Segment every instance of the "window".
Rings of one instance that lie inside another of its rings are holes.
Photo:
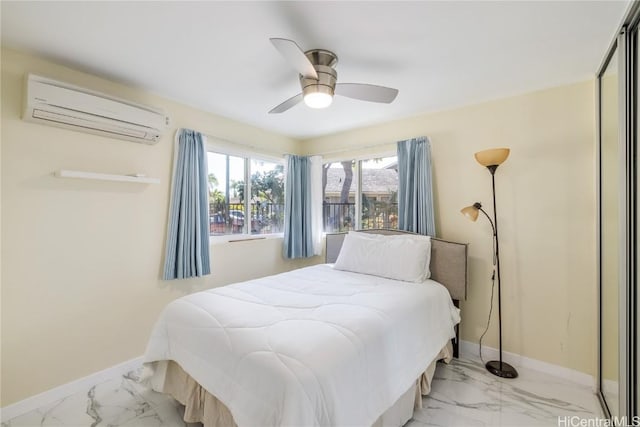
[[[284,230],[284,166],[283,164],[251,159],[251,199],[250,201],[252,221],[251,234],[261,234],[282,233]]]
[[[393,156],[356,161],[352,160],[323,164],[323,216],[325,232],[338,232],[359,229],[388,228],[397,230],[398,222],[398,215],[397,194],[398,188],[397,157]]]
[[[209,180],[209,208],[210,234],[215,236],[222,235],[245,234],[269,234],[282,232],[284,223],[284,169],[283,164],[269,161],[214,152],[208,152]]]
[[[360,162],[361,180],[361,229],[397,229],[398,225],[398,201],[397,203],[398,187],[397,156],[391,157],[373,159]]]
[[[350,160],[336,163],[327,163],[323,165],[323,220],[325,232],[336,232],[353,230],[355,226],[355,193],[354,170],[355,162]]]

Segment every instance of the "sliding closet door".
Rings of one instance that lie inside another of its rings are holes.
[[[632,70],[634,79],[632,84],[634,96],[631,103],[634,120],[629,127],[633,130],[633,134],[628,143],[627,163],[628,203],[630,208],[628,213],[629,223],[629,235],[628,239],[629,257],[629,297],[631,302],[629,306],[630,315],[629,330],[630,343],[629,370],[628,376],[629,380],[630,399],[628,412],[630,417],[640,416],[640,385],[638,380],[640,365],[640,350],[638,344],[638,331],[640,331],[640,293],[639,289],[640,253],[638,249],[638,229],[640,222],[640,199],[639,195],[640,183],[640,53],[640,11],[636,11],[636,17],[633,29],[633,36],[634,44],[632,50],[634,60]]]
[[[638,155],[640,155],[640,143],[637,136],[640,135],[640,108],[638,108],[638,103],[640,99],[640,66],[637,66],[635,74],[636,82],[636,120],[635,127],[636,133],[636,138],[634,146],[635,155],[634,156],[635,160],[634,171],[635,175],[634,202],[635,209],[634,234],[633,238],[635,254],[634,280],[632,285],[635,290],[635,304],[634,308],[635,322],[635,329],[634,333],[636,354],[635,359],[635,369],[633,383],[635,386],[635,414],[637,415],[640,404],[640,381],[638,381],[638,367],[640,367],[640,352],[638,349],[638,331],[640,331],[640,316],[638,312],[638,307],[640,307],[640,292],[638,292],[640,284],[638,270],[640,263],[640,252],[637,247],[638,235],[638,226],[640,223],[640,197],[638,197],[638,189],[640,189],[640,179]],[[636,42],[635,63],[640,65],[640,35],[640,31],[636,31]]]
[[[600,108],[600,134],[599,157],[600,179],[599,178],[600,221],[600,391],[605,404],[611,415],[619,415],[619,337],[619,293],[620,203],[621,197],[619,189],[620,171],[619,161],[620,157],[620,111],[618,50],[616,45],[599,80]]]
[[[629,420],[638,415],[637,396],[637,317],[638,313],[637,270],[637,190],[636,181],[637,177],[638,117],[640,110],[638,106],[638,56],[640,15],[636,6],[636,11],[631,22],[622,32],[619,38],[624,38],[624,45],[620,45],[620,52],[625,52],[624,61],[619,62],[620,66],[624,66],[625,81],[620,93],[623,102],[625,113],[621,115],[621,126],[624,126],[620,147],[620,186],[621,200],[619,217],[621,238],[620,253],[620,352],[620,413]]]
[[[640,20],[640,1],[632,4],[598,74],[598,221],[599,291],[599,339],[598,392],[605,412],[619,421],[623,417],[630,421],[637,415],[639,406],[637,332],[640,328],[638,321],[638,290],[637,275],[639,262],[637,248],[637,226],[640,222],[637,190],[640,186],[638,179],[638,126],[640,122],[638,102],[640,95],[639,53],[640,39],[638,32]]]

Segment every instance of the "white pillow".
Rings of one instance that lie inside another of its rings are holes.
[[[429,270],[431,247],[430,236],[408,234],[392,235],[382,235],[366,233],[349,232],[345,238],[341,250],[334,266],[335,269],[374,275],[409,282],[422,282],[431,276]]]

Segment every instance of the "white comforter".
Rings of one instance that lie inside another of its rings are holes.
[[[154,327],[145,355],[145,362],[173,360],[228,407],[239,426],[369,426],[407,390],[454,335],[454,326],[461,319],[444,286],[431,280],[418,284],[335,270],[329,265],[318,265],[286,273],[188,295],[168,304]]]

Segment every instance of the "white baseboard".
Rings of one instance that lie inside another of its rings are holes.
[[[61,399],[76,393],[86,391],[94,385],[116,378],[140,367],[142,364],[143,356],[125,362],[71,382],[62,385],[28,398],[0,409],[0,420],[4,422],[44,406],[52,404]]]
[[[594,377],[588,374],[579,371],[553,364],[530,358],[517,354],[503,351],[503,360],[517,367],[522,367],[555,376],[582,385],[596,389],[596,382]],[[477,343],[460,340],[460,353],[463,355],[469,355],[473,357],[478,357],[479,353],[479,346]],[[485,361],[499,359],[499,351],[497,349],[483,345],[482,349],[483,353],[483,358]]]

